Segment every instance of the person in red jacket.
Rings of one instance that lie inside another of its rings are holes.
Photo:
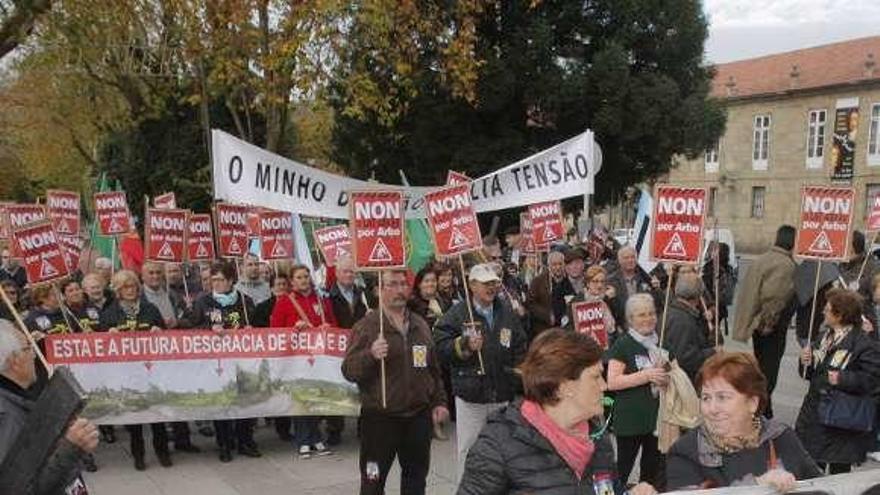
[[[315,290],[310,275],[310,269],[303,265],[294,265],[290,272],[292,291],[285,297],[278,297],[270,318],[270,326],[275,327],[293,328],[299,330],[309,328],[337,326],[330,299],[321,297]],[[327,455],[331,453],[324,443],[319,428],[321,418],[312,416],[298,416],[293,419],[294,430],[293,443],[298,449],[300,459],[307,459],[314,455]],[[289,431],[290,418],[276,418],[276,427],[279,431]]]

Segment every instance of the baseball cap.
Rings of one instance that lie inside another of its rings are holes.
[[[468,279],[471,281],[475,281],[484,283],[491,282],[500,282],[500,278],[496,274],[494,269],[488,264],[479,264],[472,267],[469,273]]]

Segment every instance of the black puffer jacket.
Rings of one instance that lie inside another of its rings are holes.
[[[611,443],[606,436],[595,442],[596,449],[580,480],[546,439],[524,419],[520,411],[521,400],[490,415],[476,442],[469,451],[462,480],[457,495],[524,494],[561,495],[595,495],[594,478],[609,477],[616,494],[621,495],[624,489],[617,479],[616,463]]]
[[[527,345],[527,338],[521,326],[520,320],[507,303],[496,297],[493,306],[493,325],[489,329],[485,319],[474,309],[473,319],[480,324],[483,332],[483,339],[482,355],[485,373],[481,374],[477,353],[470,354],[462,334],[465,323],[469,321],[468,309],[465,302],[461,302],[454,306],[438,320],[434,330],[434,338],[441,363],[450,367],[453,395],[471,403],[491,403],[512,401],[516,392],[521,391],[521,380],[514,370],[524,357]]]
[[[679,300],[670,302],[666,323],[666,333],[663,348],[667,349],[678,361],[678,363],[694,383],[697,374],[705,361],[715,353],[714,347],[707,337],[708,329],[706,321],[699,311]]]
[[[858,396],[871,396],[877,388],[880,378],[880,350],[877,343],[869,335],[858,329],[853,329],[836,345],[831,346],[822,360],[807,369],[806,375],[810,382],[810,387],[801,407],[796,423],[796,433],[809,453],[819,463],[830,463],[852,464],[864,462],[866,453],[873,447],[874,440],[872,431],[865,433],[828,427],[820,424],[818,412],[821,396],[831,390],[836,389]],[[839,370],[839,381],[837,385],[831,385],[828,378],[829,371]],[[813,353],[820,347],[824,334],[814,340]],[[840,362],[847,363],[840,369]]]

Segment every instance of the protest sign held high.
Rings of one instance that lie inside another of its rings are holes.
[[[29,285],[34,285],[52,282],[63,278],[69,275],[67,264],[52,223],[48,221],[39,221],[13,230],[13,241],[17,252],[24,261]]]
[[[117,235],[127,233],[131,228],[131,223],[130,214],[125,193],[121,191],[110,191],[94,193],[95,212],[99,226],[99,230],[102,235],[109,236]]]
[[[447,174],[446,184],[447,186],[465,184],[469,184],[473,181],[470,177],[462,173],[453,170],[449,170]]]
[[[212,261],[214,258],[214,246],[211,217],[209,214],[191,214],[188,216],[187,237],[187,260],[192,262],[199,261]]]
[[[168,192],[155,197],[154,196],[153,203],[155,208],[162,209],[176,209],[176,196],[174,192]]]
[[[8,225],[10,229],[15,229],[46,218],[45,210],[43,206],[38,204],[9,204],[6,208],[8,219]]]
[[[658,186],[655,197],[652,227],[652,260],[659,261],[697,263],[702,253],[703,233],[706,208],[706,190],[702,188],[693,188],[670,186]]]
[[[259,221],[261,244],[261,258],[264,260],[280,260],[293,258],[294,252],[293,227],[292,213],[272,210],[264,209],[259,214]]]
[[[247,253],[248,245],[248,207],[218,202],[215,206],[215,219],[220,257],[241,258]]]
[[[188,211],[180,209],[147,208],[147,219],[145,232],[146,256],[148,260],[164,262],[184,262],[184,257],[186,234],[186,220]]]
[[[435,244],[438,254],[445,256],[457,255],[482,248],[482,239],[476,215],[473,209],[468,184],[460,184],[426,194],[425,199],[428,220],[432,228]]]
[[[795,255],[803,258],[823,260],[846,260],[849,246],[850,232],[852,227],[855,193],[850,187],[805,186],[802,190],[800,221],[796,240]]]
[[[868,198],[871,202],[869,205],[869,213],[866,222],[865,230],[870,231],[880,231],[880,195],[876,195],[872,198]]]
[[[592,302],[583,302],[573,303],[571,307],[574,330],[579,333],[584,333],[593,337],[601,346],[604,350],[608,348],[608,334],[605,325],[605,305],[603,301],[594,301]]]
[[[324,258],[325,262],[328,266],[335,266],[337,260],[343,256],[350,256],[352,249],[352,245],[348,225],[337,225],[319,229],[314,231],[315,242],[319,247]]]
[[[350,193],[351,216],[350,229],[353,239],[353,247],[355,264],[360,269],[377,269],[400,268],[405,267],[403,196],[400,191],[360,191]]]
[[[81,256],[84,246],[84,241],[82,237],[57,234],[58,241],[61,246],[69,272],[73,273],[78,268]]]
[[[79,235],[80,225],[80,212],[81,206],[79,194],[75,192],[56,190],[46,190],[46,204],[47,216],[53,223],[56,233],[64,235]]]
[[[531,223],[532,236],[537,249],[547,249],[552,242],[564,239],[565,235],[561,204],[558,200],[530,205],[528,210]]]

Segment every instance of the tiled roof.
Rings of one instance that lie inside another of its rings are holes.
[[[862,82],[870,80],[880,81],[880,36],[873,36],[745,60],[716,65],[717,73],[713,81],[712,95],[717,97],[742,98],[761,95],[776,94],[799,90]]]

